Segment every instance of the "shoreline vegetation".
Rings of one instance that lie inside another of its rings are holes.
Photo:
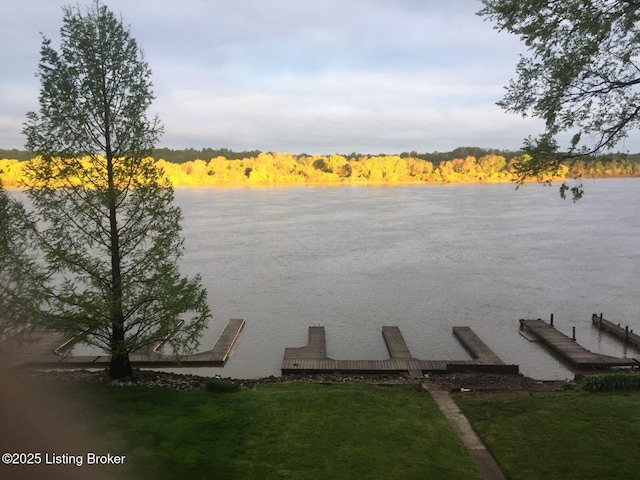
[[[447,153],[420,154],[415,152],[392,155],[365,155],[354,153],[347,155],[313,155],[270,152],[233,152],[227,149],[179,150],[160,149],[154,151],[152,157],[165,173],[175,187],[231,187],[254,186],[349,185],[453,184],[458,183],[504,183],[517,181],[517,164],[527,158],[522,152],[504,152],[496,150],[485,150],[474,147],[463,147]],[[640,155],[626,155],[617,154],[563,164],[558,172],[551,172],[542,180],[559,181],[576,178],[640,177]],[[36,159],[27,152],[0,149],[0,179],[5,187],[19,187],[24,179],[25,166]],[[78,160],[90,167],[92,161],[86,157]]]

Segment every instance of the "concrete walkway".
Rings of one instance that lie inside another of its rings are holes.
[[[427,389],[467,450],[476,467],[484,480],[506,480],[506,478],[492,455],[486,448],[484,444],[474,430],[466,417],[453,400],[449,392],[431,383],[428,380],[423,383],[423,387]]]

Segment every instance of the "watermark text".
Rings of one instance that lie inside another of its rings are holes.
[[[6,465],[73,465],[80,468],[84,465],[121,465],[125,463],[126,455],[115,455],[111,453],[98,453],[90,452],[75,455],[67,453],[44,452],[5,452],[2,456],[2,463]]]

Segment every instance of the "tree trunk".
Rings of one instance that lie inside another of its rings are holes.
[[[109,374],[110,378],[117,379],[133,376],[133,370],[129,358],[124,339],[124,329],[114,324],[112,329],[111,356]]]
[[[132,376],[133,371],[129,358],[129,354],[125,340],[122,282],[121,273],[121,258],[117,217],[117,191],[114,179],[114,172],[113,157],[110,142],[110,130],[108,120],[106,124],[106,150],[108,185],[107,197],[109,211],[111,250],[111,296],[110,315],[112,327],[110,373],[110,378],[117,379]]]
[[[129,359],[129,353],[126,345],[125,338],[124,318],[122,300],[122,282],[121,278],[119,241],[116,218],[115,195],[115,190],[109,199],[110,205],[111,239],[112,292],[110,317],[112,325],[110,377],[115,379],[132,376],[133,372]]]
[[[124,358],[112,356],[110,363],[109,374],[110,378],[115,379],[113,380],[131,377],[133,376],[133,370],[128,358],[128,354],[124,354]]]

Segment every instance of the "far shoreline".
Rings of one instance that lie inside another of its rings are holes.
[[[515,179],[492,179],[490,180],[433,182],[434,181],[420,181],[386,182],[382,181],[370,182],[296,182],[252,183],[248,182],[242,183],[200,183],[172,182],[173,189],[256,189],[318,187],[391,187],[414,186],[442,186],[465,185],[501,185],[510,184],[517,188],[520,182]],[[527,179],[521,184],[532,184],[537,183],[543,185],[557,186],[564,182],[580,182],[600,180],[613,180],[636,179],[640,178],[637,174],[627,176],[593,176],[577,178],[557,178],[549,180]],[[3,184],[3,188],[8,191],[16,190],[25,191],[24,187],[13,182]]]

